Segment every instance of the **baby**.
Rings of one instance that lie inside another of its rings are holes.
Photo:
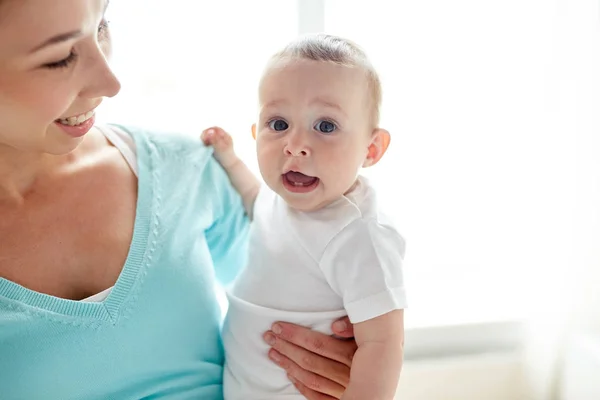
[[[203,142],[214,147],[214,155],[227,172],[232,183],[242,197],[252,222],[248,265],[228,291],[229,307],[223,329],[223,339],[226,355],[224,382],[225,400],[303,398],[280,368],[265,356],[269,348],[261,337],[275,321],[291,322],[331,334],[329,327],[334,319],[347,315],[353,324],[358,349],[352,361],[349,384],[342,399],[393,399],[401,370],[403,354],[403,310],[406,304],[402,265],[405,248],[404,240],[379,210],[374,190],[366,178],[359,176],[359,169],[376,164],[386,152],[390,139],[389,132],[378,127],[381,90],[379,78],[363,51],[350,41],[330,35],[319,34],[301,37],[273,56],[267,66],[259,86],[259,117],[251,132],[256,140],[259,169],[265,184],[261,183],[235,154],[231,137],[221,128],[209,128],[202,133]]]

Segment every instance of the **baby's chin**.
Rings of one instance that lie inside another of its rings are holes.
[[[277,191],[278,195],[287,203],[289,207],[297,211],[304,212],[315,212],[327,207],[339,200],[344,195],[340,193],[338,196],[329,196],[325,197],[316,193],[312,193],[299,195],[287,192],[285,191]]]

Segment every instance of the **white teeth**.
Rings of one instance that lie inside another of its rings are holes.
[[[65,119],[61,119],[57,120],[62,124],[70,126],[74,126],[82,123],[88,120],[94,115],[94,111],[89,111],[89,112],[77,116],[73,116]]]

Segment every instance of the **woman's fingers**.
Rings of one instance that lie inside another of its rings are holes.
[[[340,398],[344,391],[347,384],[348,378],[342,373],[337,375],[339,380],[346,381],[346,386],[320,375],[318,372],[313,372],[311,368],[319,370],[319,366],[314,364],[315,360],[303,360],[304,365],[299,364],[276,350],[272,349],[269,352],[269,358],[275,362],[286,371],[290,380],[294,383],[296,387],[301,387],[306,391],[311,391],[316,393],[311,396],[316,399],[322,398],[315,395],[318,393],[326,396],[325,398],[333,397],[331,398]],[[321,356],[309,353],[308,358],[313,357],[322,358]],[[346,367],[341,364],[337,363],[341,367]],[[347,375],[349,378],[349,370]],[[328,360],[326,363],[332,361]],[[318,364],[320,361],[316,361]]]
[[[314,380],[314,375],[346,388],[349,382],[350,372],[350,367],[337,361],[329,359],[272,335],[268,333],[264,335],[266,340],[273,348],[269,353],[269,357],[279,365],[294,376],[300,379],[306,385],[313,388],[321,382],[313,382],[308,380]],[[311,373],[305,375],[303,372]],[[298,373],[298,369],[303,370]]]
[[[317,392],[309,388],[302,383],[296,380],[292,377],[288,377],[293,381],[294,385],[298,390],[306,399],[311,400],[331,400],[340,399],[343,392],[337,397],[333,397],[328,395]]]
[[[354,338],[354,332],[353,325],[347,316],[337,320],[333,322],[332,326],[332,330],[335,335],[342,338]]]
[[[357,349],[356,341],[352,340],[348,340],[340,339],[296,325],[282,322],[278,322],[273,325],[273,330],[267,333],[272,333],[277,338],[295,345],[308,351],[322,356],[327,359],[337,361],[349,367],[351,366],[352,360]]]

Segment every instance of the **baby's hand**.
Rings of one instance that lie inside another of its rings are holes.
[[[218,127],[212,127],[202,131],[201,138],[207,146],[213,146],[214,150],[214,156],[225,169],[233,165],[238,159],[234,151],[232,138],[226,131]]]

